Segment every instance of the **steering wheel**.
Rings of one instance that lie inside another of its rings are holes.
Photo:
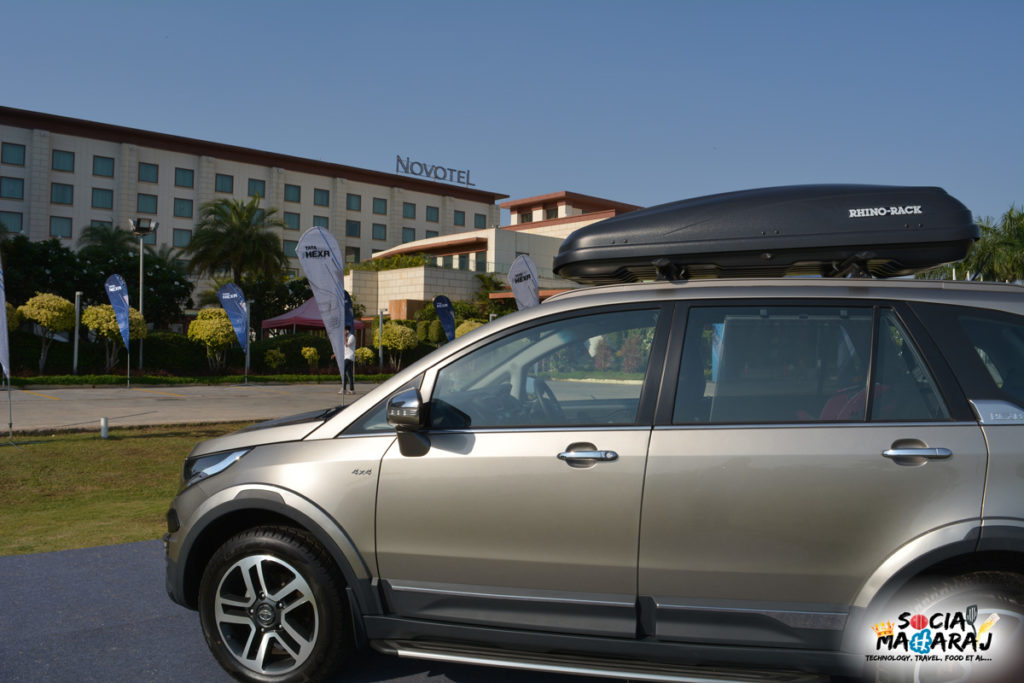
[[[539,403],[546,416],[554,423],[565,423],[565,415],[558,401],[550,387],[544,380],[535,377],[533,378],[536,397]]]

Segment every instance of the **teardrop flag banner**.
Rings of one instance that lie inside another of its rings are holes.
[[[243,352],[247,350],[248,334],[247,327],[247,303],[243,292],[238,285],[232,282],[224,285],[217,292],[218,298],[230,321]]]
[[[129,346],[130,326],[130,310],[127,286],[122,276],[114,274],[108,277],[105,283],[105,287],[119,327],[120,332],[126,348]]]
[[[519,310],[539,305],[539,284],[535,265],[528,255],[521,254],[514,261],[508,273],[508,280],[516,301]]]
[[[313,227],[304,233],[298,243],[296,250],[297,255],[311,287],[336,359],[343,359],[345,348],[344,328],[346,321],[343,263],[341,257],[341,250],[335,238],[326,230],[320,227]]]
[[[433,302],[436,313],[449,342],[455,338],[455,324],[453,310],[450,300],[445,295],[439,295],[434,298]]]

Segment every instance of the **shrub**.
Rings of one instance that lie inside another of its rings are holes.
[[[467,320],[456,328],[455,337],[458,338],[467,333],[485,324],[484,322],[477,320]]]
[[[355,354],[355,362],[359,365],[366,366],[374,364],[378,361],[378,355],[373,349],[366,347],[361,347],[356,349]]]
[[[318,349],[316,347],[308,346],[301,347],[301,355],[306,361],[311,372],[315,372],[317,370],[320,357]]]
[[[267,350],[264,356],[264,361],[267,366],[276,371],[279,368],[285,363],[285,354],[280,349],[272,348]]]
[[[196,319],[190,323],[188,330],[188,338],[206,345],[207,357],[211,370],[222,370],[225,365],[225,352],[236,338],[233,328],[224,309],[212,307],[200,310]]]

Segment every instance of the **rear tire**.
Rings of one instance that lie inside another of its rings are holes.
[[[884,618],[895,621],[899,613],[904,611],[929,617],[935,614],[968,614],[970,608],[975,607],[974,624],[963,628],[935,629],[945,635],[950,631],[977,632],[987,620],[994,620],[987,628],[990,634],[978,636],[979,643],[989,638],[990,650],[966,648],[961,651],[954,648],[936,649],[930,652],[942,661],[928,662],[913,661],[907,664],[878,663],[868,679],[879,683],[1020,683],[1024,678],[1024,576],[1012,572],[980,571],[953,577],[931,577],[915,583],[903,591],[887,608]],[[976,657],[982,655],[986,661],[968,661],[968,656]]]
[[[339,668],[353,650],[348,607],[340,575],[329,556],[308,533],[289,527],[255,527],[237,534],[224,543],[212,557],[203,574],[199,594],[199,614],[205,638],[214,656],[226,671],[239,680],[266,683],[319,682]]]

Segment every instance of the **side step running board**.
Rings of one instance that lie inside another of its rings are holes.
[[[691,667],[666,664],[656,664],[642,661],[614,660],[554,654],[542,655],[526,652],[483,648],[457,644],[417,641],[384,640],[371,642],[373,648],[383,653],[404,657],[482,666],[494,666],[511,669],[623,679],[662,683],[822,683],[829,678],[802,672]]]

